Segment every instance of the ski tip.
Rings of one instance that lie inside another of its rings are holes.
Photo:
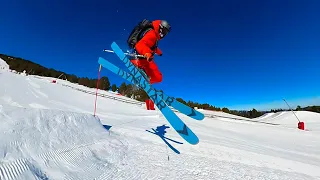
[[[204,119],[205,118],[204,114],[198,112],[198,114],[197,112],[195,116],[189,116],[197,120],[201,120],[200,121]]]
[[[196,135],[195,137],[191,139],[190,144],[195,145],[197,145],[199,143],[199,139]]]
[[[116,42],[112,42],[111,47],[118,46]]]
[[[199,114],[199,120],[203,120],[205,118],[204,114],[200,113]]]
[[[199,143],[199,139],[197,138],[189,141],[188,142],[193,145],[197,145]]]
[[[98,59],[98,63],[101,64],[102,62],[102,61],[106,60],[104,58],[100,57]]]
[[[192,144],[193,145],[198,145],[199,143],[199,139],[197,142]]]
[[[184,140],[188,142],[189,144],[196,145],[199,143],[199,138],[190,130],[188,130],[188,134],[183,133],[185,132],[177,131],[178,132],[180,136],[182,136]]]
[[[192,117],[198,120],[203,120],[205,117],[205,115],[197,110],[195,109],[193,109],[193,112],[189,115],[193,115],[195,117]]]
[[[204,114],[203,114],[196,110],[192,109],[192,113],[188,114],[187,116],[188,116],[196,120],[203,120],[205,118]]]

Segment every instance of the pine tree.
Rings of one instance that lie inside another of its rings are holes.
[[[120,86],[118,90],[118,91],[121,95],[125,95],[127,88],[127,86],[125,82],[123,82]]]
[[[222,111],[226,113],[229,113],[230,112],[228,108],[224,107],[223,109],[222,107]]]
[[[126,90],[124,95],[127,97],[132,97],[132,95],[133,95],[135,90],[134,85],[130,84],[128,84],[126,88]]]
[[[301,106],[299,104],[296,109],[296,111],[301,111]]]
[[[105,76],[101,78],[100,81],[100,83],[101,87],[100,85],[101,88],[99,89],[106,90],[110,90],[110,82],[108,78],[108,77]]]
[[[117,91],[117,87],[116,84],[113,84],[111,88],[113,92],[116,92]]]
[[[176,100],[186,105],[187,104],[186,101],[185,101],[181,98],[176,98]]]
[[[144,102],[145,100],[149,99],[149,97],[147,93],[143,90],[141,89],[137,89],[135,92],[135,98],[136,100]]]

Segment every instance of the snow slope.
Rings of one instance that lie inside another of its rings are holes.
[[[181,114],[177,113],[199,137],[200,141],[199,145],[191,145],[182,140],[178,134],[172,129],[167,129],[166,136],[184,144],[170,143],[182,153],[177,155],[157,136],[145,131],[168,123],[158,111],[147,111],[144,104],[132,104],[123,102],[110,98],[99,97],[97,107],[97,117],[93,116],[95,96],[64,85],[73,86],[87,91],[87,88],[60,80],[56,83],[51,83],[52,78],[43,78],[36,76],[24,76],[5,71],[0,74],[0,179],[140,179],[259,179],[309,179],[320,179],[320,115],[316,113],[304,112],[298,112],[297,116],[306,121],[307,132],[296,129],[297,121],[291,112],[274,115],[268,115],[255,121],[275,122],[281,125],[274,125],[259,123],[224,113],[203,111],[207,114],[216,115],[207,117],[202,121],[196,121]],[[103,125],[112,125],[111,131],[106,130]],[[107,95],[119,97],[113,93],[103,92]],[[219,116],[228,116],[235,119],[224,118]]]
[[[291,128],[296,128],[299,121],[301,121],[305,123],[305,129],[309,131],[320,131],[320,127],[319,120],[320,122],[319,113],[310,112],[306,111],[284,111],[282,112],[272,113],[268,113],[261,117],[255,118],[251,120],[255,121],[273,123],[279,124],[279,125]]]
[[[80,179],[93,179],[96,177],[107,177],[118,169],[114,166],[120,163],[126,151],[125,145],[121,143],[120,139],[111,137],[101,125],[99,120],[90,115],[53,110],[28,109],[16,108],[2,109],[0,117],[4,126],[1,126],[0,131],[1,142],[0,147],[1,160],[0,173],[1,178],[9,179],[20,178],[31,179],[36,177],[41,179],[45,177],[57,179],[73,178]]]
[[[0,71],[9,71],[9,66],[5,61],[0,58]]]

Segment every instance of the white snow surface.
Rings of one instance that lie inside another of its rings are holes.
[[[97,117],[93,116],[95,96],[64,85],[80,88],[82,90],[95,92],[95,90],[58,79],[56,84],[50,82],[54,79],[36,76],[24,76],[9,72],[1,72],[0,77],[0,179],[131,179],[210,179],[252,179],[307,180],[320,179],[320,115],[316,113],[301,111],[295,113],[304,122],[307,130],[303,131],[296,128],[298,122],[292,112],[272,113],[252,120],[220,112],[201,110],[207,117],[202,121],[196,121],[182,114],[177,113],[198,136],[201,141],[196,145],[191,145],[186,142],[171,128],[167,129],[166,136],[184,144],[177,144],[167,141],[182,153],[176,154],[157,136],[146,131],[164,124],[169,125],[159,111],[147,111],[144,104],[130,104],[110,98],[98,97],[97,110]],[[114,93],[98,91],[102,93],[117,98],[120,97]],[[102,125],[109,125],[113,126],[108,132]],[[272,122],[280,125],[263,124],[258,122]]]
[[[9,70],[9,66],[4,60],[0,58],[0,72],[3,71],[8,71]]]

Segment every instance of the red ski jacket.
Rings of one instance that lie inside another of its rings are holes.
[[[160,40],[159,27],[161,21],[160,20],[156,20],[152,22],[154,29],[147,31],[140,41],[137,42],[135,48],[138,53],[142,55],[144,55],[147,53],[151,53],[152,55],[156,54],[160,56],[162,55],[162,51],[159,49],[157,45],[159,40]]]

